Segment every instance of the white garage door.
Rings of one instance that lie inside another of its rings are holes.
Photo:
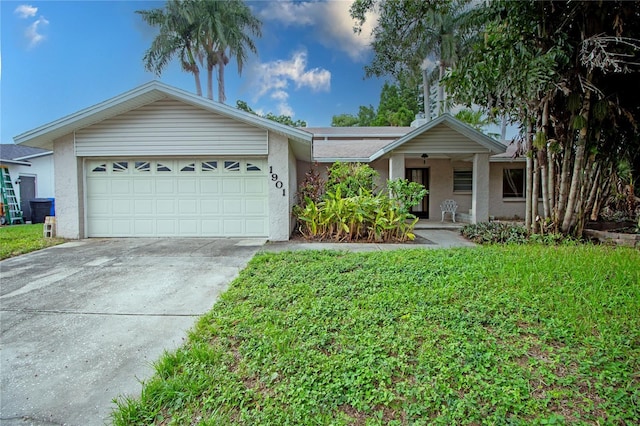
[[[225,159],[205,158],[201,159],[115,159],[86,161],[87,236],[92,237],[179,236],[237,236],[268,237],[268,213],[266,159]]]

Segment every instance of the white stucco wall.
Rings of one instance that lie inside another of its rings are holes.
[[[35,177],[35,198],[54,198],[54,176],[53,155],[46,155],[44,156],[30,159],[25,161],[31,162],[31,166],[19,165],[10,165],[9,170],[11,178],[14,183],[14,189],[19,201],[21,200],[20,185],[15,183],[20,176],[28,176]]]
[[[285,241],[289,239],[291,230],[291,197],[295,194],[296,188],[291,186],[290,171],[295,175],[296,170],[290,170],[289,152],[290,148],[286,137],[269,131],[268,140],[268,164],[270,172],[268,188],[269,204],[269,240],[274,241]]]
[[[82,161],[75,156],[73,133],[54,141],[54,173],[56,201],[55,200],[57,235],[62,238],[75,239],[84,238],[84,214]]]

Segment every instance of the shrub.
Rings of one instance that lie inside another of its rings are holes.
[[[317,163],[305,173],[305,176],[299,187],[298,198],[302,207],[304,207],[308,198],[315,203],[319,203],[324,195],[325,191],[325,183],[320,174],[317,168]]]
[[[476,243],[483,244],[524,244],[528,243],[549,245],[568,244],[572,244],[578,241],[568,236],[555,232],[549,232],[541,234],[528,234],[524,226],[517,224],[501,222],[485,222],[483,223],[465,225],[461,230],[461,234],[465,237]]]
[[[410,213],[411,208],[417,206],[428,193],[428,192],[423,185],[416,182],[411,182],[406,179],[397,178],[399,179],[389,180],[387,182],[387,187],[391,196],[396,202],[401,212],[406,214]]]
[[[501,243],[524,244],[527,240],[527,232],[524,226],[520,225],[500,222],[486,222],[482,223],[465,225],[461,230],[461,234],[465,237],[476,243],[482,244]]]
[[[374,192],[376,188],[375,180],[379,177],[377,172],[368,165],[359,163],[351,163],[335,162],[328,170],[328,178],[326,184],[326,192],[335,193],[339,187],[341,195],[346,198],[358,195],[361,189],[365,191]]]

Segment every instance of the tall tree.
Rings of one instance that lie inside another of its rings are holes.
[[[467,45],[467,40],[477,13],[470,0],[402,0],[390,2],[371,0],[356,0],[351,7],[351,15],[357,22],[356,31],[360,31],[369,11],[376,10],[379,15],[378,22],[373,34],[372,48],[375,54],[372,63],[365,67],[366,75],[373,76],[391,75],[397,78],[404,72],[420,79],[423,62],[428,58],[434,58],[437,65],[437,74],[436,78],[439,82],[444,76],[446,70],[454,66]],[[447,111],[443,86],[438,84],[438,113]],[[429,79],[434,79],[430,74]]]
[[[200,80],[200,70],[197,59],[198,55],[198,46],[196,26],[192,23],[190,7],[187,2],[179,0],[168,0],[164,7],[150,10],[142,10],[136,11],[146,23],[159,30],[150,47],[145,53],[143,59],[145,68],[159,76],[176,55],[179,59],[182,69],[194,75],[197,95],[202,96],[202,90]]]
[[[527,161],[526,222],[531,232],[549,228],[580,236],[586,218],[596,216],[617,159],[627,157],[629,164],[640,163],[639,109],[640,87],[637,83],[640,67],[640,2],[538,1],[521,1],[495,0],[475,7],[476,28],[466,33],[471,47],[445,79],[448,90],[456,102],[469,106],[480,104],[489,115],[505,115],[522,126],[521,151]],[[381,2],[374,0],[357,0],[352,9],[353,16],[358,17],[358,13],[378,6],[381,19],[373,44],[376,56],[366,72],[375,75],[415,68],[422,38],[426,38],[424,24],[428,17],[424,9],[445,13],[453,2],[432,0],[417,4],[413,1]],[[542,211],[538,211],[538,198],[542,199]]]
[[[241,100],[236,100],[236,107],[241,110],[245,111],[260,117],[264,118],[286,125],[293,127],[307,127],[306,121],[302,120],[294,120],[291,116],[285,115],[276,115],[270,112],[264,115],[259,114],[250,107],[246,102]]]
[[[241,73],[245,62],[250,52],[256,53],[256,47],[251,36],[261,36],[261,22],[253,16],[249,7],[240,0],[169,0],[163,8],[137,11],[150,26],[158,27],[159,33],[146,53],[144,59],[146,68],[160,75],[166,66],[177,53],[183,69],[195,75],[197,94],[202,95],[200,79],[200,66],[207,69],[207,97],[213,100],[213,72],[217,69],[218,101],[225,103],[226,98],[225,89],[225,68],[231,57],[235,57],[239,73]]]

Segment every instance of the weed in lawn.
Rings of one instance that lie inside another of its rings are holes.
[[[590,246],[549,247],[534,245],[434,251],[416,250],[375,253],[303,252],[259,255],[255,257],[210,312],[200,319],[184,348],[163,357],[156,365],[157,374],[146,383],[140,400],[121,399],[114,415],[115,424],[368,424],[635,424],[639,423],[640,317],[639,252],[632,250]]]

